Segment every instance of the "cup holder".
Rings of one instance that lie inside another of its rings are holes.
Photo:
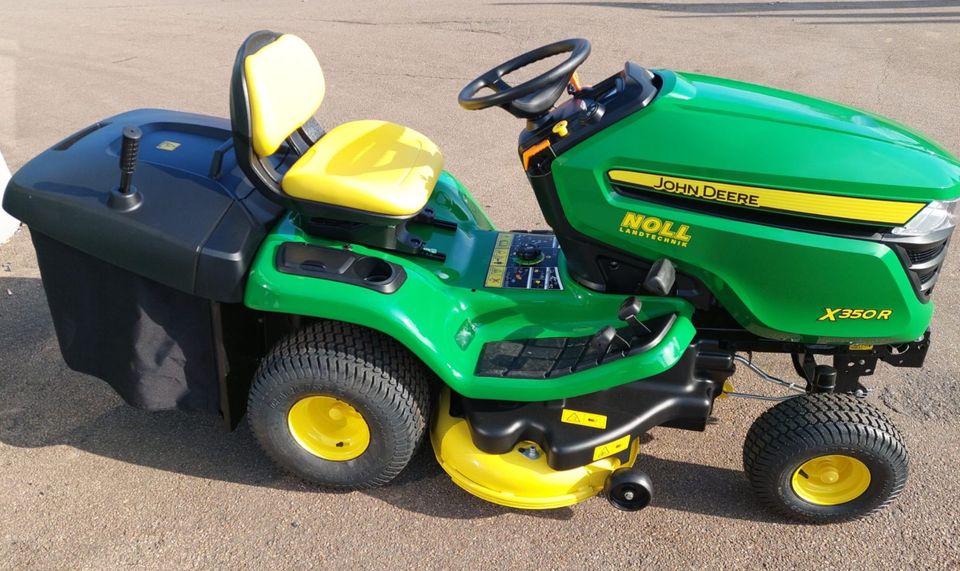
[[[365,257],[356,261],[353,265],[353,271],[358,277],[366,282],[374,284],[381,284],[389,282],[394,277],[394,270],[391,264],[381,259],[370,257]]]
[[[374,256],[363,256],[351,251],[339,248],[335,249],[301,243],[288,242],[278,248],[276,263],[278,271],[289,274],[346,283],[389,294],[399,289],[406,279],[406,273],[403,267]]]

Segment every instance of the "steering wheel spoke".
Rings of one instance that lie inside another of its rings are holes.
[[[512,88],[502,77],[497,77],[487,86],[497,92],[503,92],[508,90]]]

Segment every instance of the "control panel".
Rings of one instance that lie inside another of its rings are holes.
[[[489,288],[563,290],[563,285],[558,267],[560,250],[560,245],[553,234],[504,232],[499,234],[492,254],[484,285]]]

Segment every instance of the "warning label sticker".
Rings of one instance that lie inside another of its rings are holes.
[[[579,411],[571,409],[562,409],[561,422],[605,430],[608,418],[604,415]]]
[[[607,444],[598,446],[594,449],[593,460],[596,461],[623,451],[629,447],[631,439],[631,436],[628,434]]]

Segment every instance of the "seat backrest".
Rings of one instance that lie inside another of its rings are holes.
[[[255,152],[261,156],[269,156],[276,152],[286,139],[315,115],[322,103],[325,91],[325,82],[321,67],[313,51],[302,39],[293,35],[268,32],[266,37],[261,36],[262,32],[250,36],[241,49],[243,62],[241,73],[245,82],[251,141]]]
[[[230,108],[234,149],[238,164],[254,186],[272,200],[293,208],[290,198],[283,193],[280,182],[283,176],[276,170],[290,159],[291,152],[271,159],[283,145],[285,140],[292,142],[293,155],[304,152],[323,133],[313,116],[321,105],[325,89],[324,77],[316,56],[306,43],[296,36],[263,30],[253,33],[244,42],[238,51],[233,68],[230,91]]]

